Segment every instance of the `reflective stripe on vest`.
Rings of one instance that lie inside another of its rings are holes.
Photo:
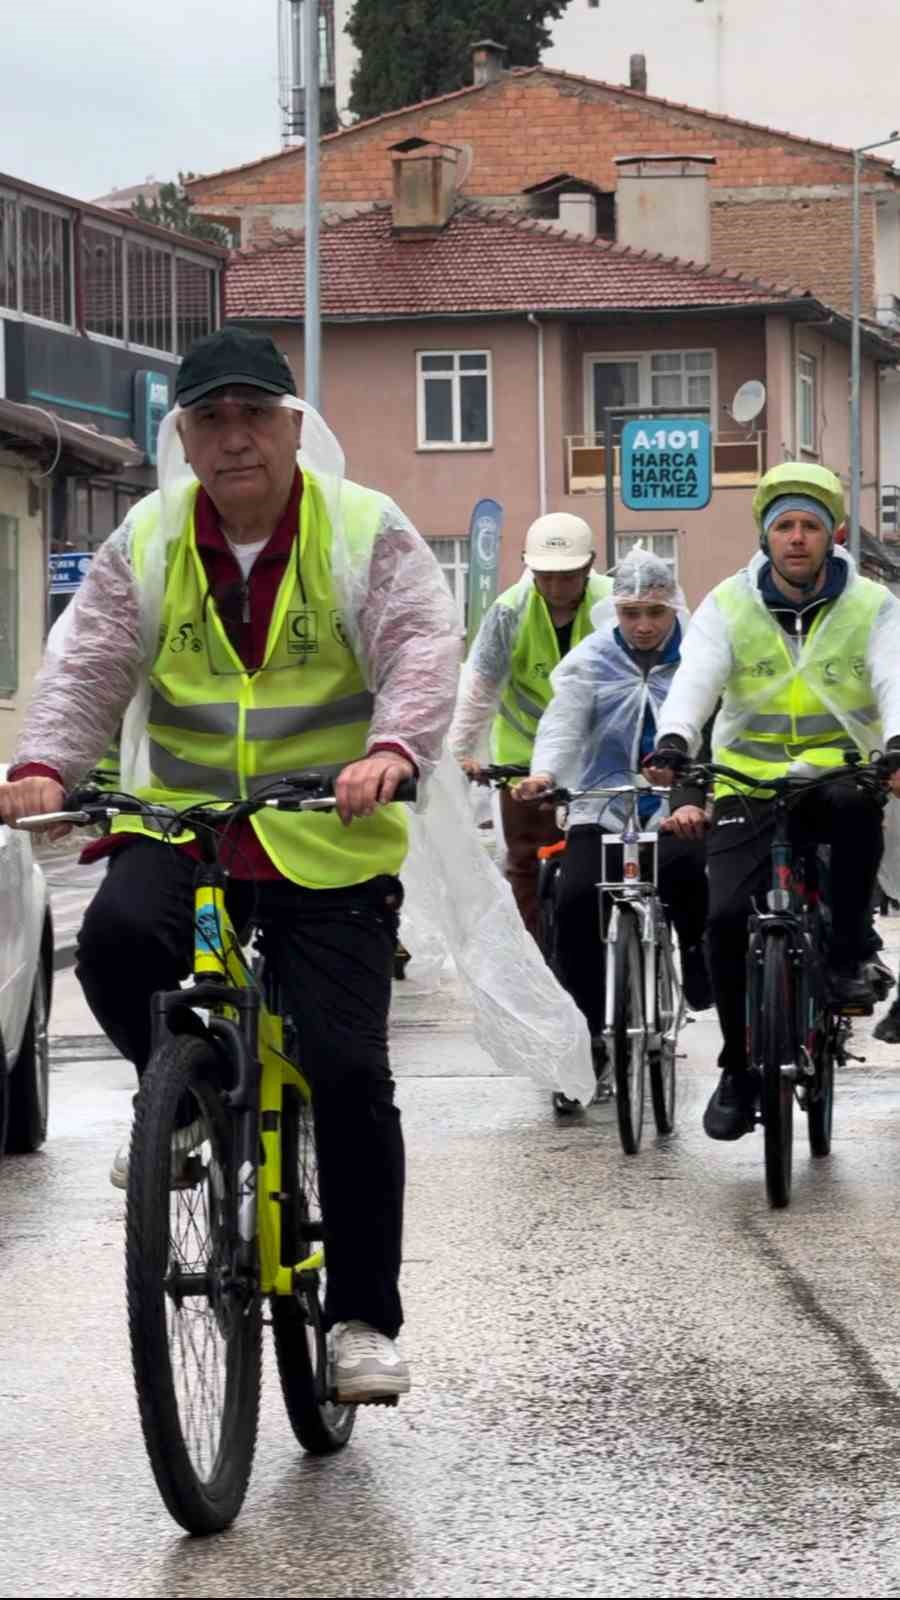
[[[491,739],[492,760],[502,763],[530,764],[538,723],[551,698],[550,674],[561,659],[558,641],[547,604],[528,574],[500,597],[497,603],[520,613],[511,653],[509,675],[492,728]],[[612,591],[612,579],[591,572],[584,596],[573,620],[571,639],[572,648],[593,631],[591,612],[596,603]]]
[[[744,771],[751,778],[782,777],[798,761],[825,771],[841,763],[845,752],[857,749],[869,754],[853,732],[853,723],[871,730],[873,744],[879,742],[879,713],[866,663],[870,632],[884,599],[884,591],[868,580],[854,577],[838,600],[820,610],[795,656],[780,624],[754,594],[745,575],[738,574],[715,589],[713,597],[726,619],[734,663],[720,715],[726,725],[738,724],[739,732],[714,750],[713,760]],[[733,792],[733,786],[719,780],[716,794]],[[776,686],[767,697],[764,686],[767,678],[776,679]]]
[[[205,571],[196,546],[191,495],[183,533],[169,548],[158,652],[152,668],[148,737],[151,784],[138,791],[146,799],[179,807],[253,797],[280,779],[309,769],[334,778],[351,762],[364,756],[374,703],[348,641],[331,573],[331,530],[324,502],[313,477],[306,475],[300,509],[299,558],[305,593],[300,590],[294,553],[288,562],[275,601],[261,670],[247,674],[232,646],[208,590]],[[387,806],[345,828],[335,814],[262,812],[250,820],[270,859],[284,876],[307,887],[341,887],[399,871],[406,853],[406,821],[402,806]],[[342,501],[346,533],[357,551],[375,540],[384,498],[346,483]],[[135,572],[140,582],[147,546],[157,532],[155,505],[137,519],[131,548]],[[153,833],[137,819],[119,818],[114,830]]]

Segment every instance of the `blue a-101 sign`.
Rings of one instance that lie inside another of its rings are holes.
[[[675,418],[655,417],[628,421],[623,428],[621,444],[621,494],[624,505],[630,509],[652,511],[676,509],[691,510],[705,508],[711,497],[711,442],[709,421],[687,417]]]

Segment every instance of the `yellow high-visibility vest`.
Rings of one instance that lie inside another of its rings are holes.
[[[824,771],[842,763],[845,751],[858,750],[865,757],[882,743],[879,710],[867,666],[867,648],[872,627],[885,598],[885,590],[870,580],[856,576],[834,602],[820,610],[795,656],[779,622],[754,594],[745,575],[737,573],[714,589],[713,598],[726,619],[734,664],[725,691],[714,737],[713,759],[757,779],[784,777],[794,762],[801,761]],[[741,730],[725,744],[718,743],[721,727],[738,722]],[[717,780],[716,794],[735,792],[733,785]],[[766,694],[766,683],[772,679],[772,693]]]
[[[491,759],[500,764],[530,764],[539,720],[553,696],[549,676],[561,659],[558,640],[547,605],[530,576],[526,575],[497,599],[497,604],[520,613],[513,646],[509,672],[491,734]],[[573,620],[571,643],[572,648],[592,632],[591,609],[612,590],[612,579],[591,572],[584,595]]]
[[[275,779],[310,769],[334,777],[349,763],[364,756],[373,703],[347,635],[331,568],[331,529],[323,497],[313,477],[305,473],[298,531],[274,605],[261,669],[248,673],[233,648],[210,592],[196,542],[194,521],[195,491],[187,498],[184,530],[169,548],[157,654],[152,669],[148,733],[151,782],[137,792],[145,799],[177,808],[254,797]],[[284,813],[263,809],[250,820],[273,865],[287,878],[312,889],[343,887],[400,870],[407,848],[406,818],[401,805],[389,805],[344,827],[335,813]],[[384,499],[374,492],[345,482],[342,499],[347,535],[356,545],[375,539]],[[156,504],[136,520],[131,555],[139,583],[148,542],[157,531]],[[113,829],[158,836],[158,830],[138,818],[118,818]]]

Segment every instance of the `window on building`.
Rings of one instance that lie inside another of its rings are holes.
[[[65,534],[65,544],[70,549],[95,550],[111,532],[121,525],[132,505],[148,492],[146,488],[121,483],[111,478],[85,478],[69,479],[69,496]]]
[[[440,565],[454,598],[460,620],[465,624],[467,604],[469,560],[469,548],[468,539],[456,537],[431,538],[428,543]]]
[[[710,351],[657,352],[650,357],[650,400],[652,405],[709,407],[711,398],[712,365],[713,357]]]
[[[585,419],[587,432],[602,436],[604,429],[604,408],[608,406],[696,406],[698,412],[708,412],[711,424],[715,429],[715,353],[710,350],[633,353],[590,354],[585,357]],[[615,437],[620,437],[622,424],[616,420]]]
[[[418,352],[418,448],[475,448],[489,446],[492,441],[490,356],[488,352],[463,351],[459,352]]]
[[[12,197],[0,195],[0,305],[16,309],[18,304],[18,273],[17,269],[18,233],[16,202]]]
[[[817,362],[815,357],[801,353],[797,359],[797,414],[798,444],[800,449],[810,453],[818,453],[817,423],[818,408],[817,399]]]
[[[121,236],[99,227],[83,225],[80,235],[81,286],[84,326],[88,331],[122,341],[125,337],[123,281],[123,241]]]
[[[169,250],[130,238],[127,249],[128,301],[128,341],[152,350],[171,351],[173,347],[172,306],[172,255]]]
[[[19,212],[20,244],[20,308],[23,313],[49,321],[70,325],[72,321],[72,304],[71,223],[67,217],[41,206],[22,203]]]
[[[212,268],[198,261],[178,256],[176,262],[176,354],[183,355],[195,339],[212,332],[217,324],[215,299],[216,275]]]
[[[616,535],[616,553],[617,561],[621,561],[639,544],[647,551],[663,560],[669,565],[674,577],[678,577],[678,561],[677,534],[673,531],[621,534]]]
[[[19,605],[18,578],[18,519],[8,515],[0,514],[0,698],[11,698],[18,691],[18,627]]]

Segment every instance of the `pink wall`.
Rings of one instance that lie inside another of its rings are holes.
[[[505,506],[500,579],[504,586],[519,576],[524,531],[539,511],[537,372],[537,331],[523,317],[510,320],[341,325],[323,328],[323,410],[346,450],[348,476],[390,493],[426,537],[465,537],[474,502],[491,495]],[[722,408],[747,378],[764,378],[769,402],[759,422],[766,431],[764,463],[773,464],[795,452],[795,373],[798,349],[820,356],[821,460],[845,475],[849,465],[847,406],[848,350],[816,328],[792,326],[786,317],[735,319],[700,318],[620,325],[543,323],[548,509],[568,509],[586,518],[598,534],[598,567],[606,564],[603,493],[566,494],[565,435],[587,432],[591,422],[584,415],[584,364],[586,354],[641,352],[654,349],[711,348],[716,351],[716,418],[721,431],[732,435],[738,430]],[[488,349],[492,355],[494,445],[478,450],[417,449],[416,351]],[[709,507],[699,513],[634,513],[617,504],[617,531],[668,531],[677,534],[679,574],[691,604],[745,561],[756,545],[749,487],[715,488]],[[877,397],[872,362],[864,362],[865,482],[874,480],[877,460]],[[282,326],[270,330],[291,361],[302,390],[303,366],[302,329]],[[868,490],[863,499],[863,518],[872,526],[875,492]]]

